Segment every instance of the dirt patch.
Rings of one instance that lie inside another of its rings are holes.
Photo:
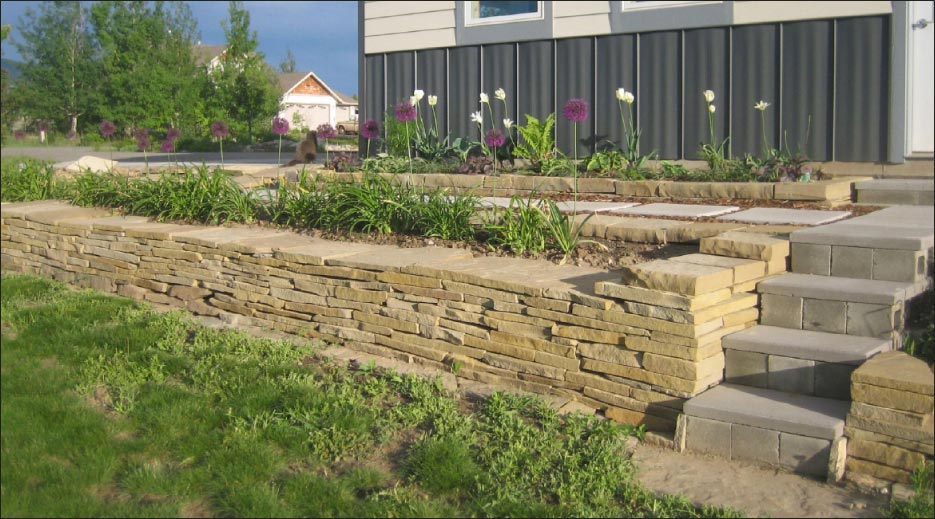
[[[109,418],[116,418],[117,415],[114,409],[113,399],[108,388],[102,385],[98,385],[94,390],[86,399],[90,406],[103,414]]]
[[[0,324],[0,333],[5,339],[10,340],[15,340],[18,336],[18,332],[11,326],[4,322]]]
[[[55,357],[49,357],[40,360],[40,367],[43,369],[56,369],[59,365],[59,360]]]
[[[682,453],[641,444],[637,448],[633,458],[637,468],[637,479],[653,492],[683,495],[697,505],[729,506],[742,510],[747,516],[798,517],[880,517],[880,509],[887,502],[882,497],[865,495],[852,488],[832,485],[818,480],[758,465],[686,452]]]
[[[196,518],[212,518],[216,516],[206,501],[200,500],[196,501],[192,501],[182,504],[179,510],[179,515],[183,517]]]

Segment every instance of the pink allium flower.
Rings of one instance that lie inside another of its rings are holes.
[[[588,103],[582,99],[578,98],[572,98],[567,101],[563,109],[563,115],[568,121],[581,122],[587,120],[589,107]]]
[[[112,121],[105,120],[100,123],[99,128],[100,134],[104,137],[108,137],[113,136],[116,130],[116,127]]]
[[[229,128],[226,122],[222,121],[217,121],[211,124],[211,132],[213,136],[221,138],[225,137],[229,135]]]
[[[330,139],[336,137],[336,130],[329,124],[325,123],[317,127],[317,137],[324,139]]]
[[[174,145],[173,141],[168,139],[165,140],[161,142],[161,151],[165,153],[170,153],[173,151]]]
[[[401,102],[396,105],[394,110],[396,119],[401,122],[406,122],[415,120],[416,116],[416,110],[414,105],[408,102]]]
[[[180,137],[180,130],[177,128],[171,127],[167,129],[166,138],[170,141],[177,141]]]
[[[485,139],[487,146],[496,147],[502,146],[505,142],[505,138],[501,130],[494,128],[486,132]]]
[[[380,125],[375,120],[371,119],[367,119],[364,123],[361,129],[361,134],[364,138],[368,139],[372,139],[378,137],[380,132]]]
[[[273,118],[272,123],[272,131],[274,134],[281,135],[288,133],[290,126],[288,121],[284,118],[278,116]]]

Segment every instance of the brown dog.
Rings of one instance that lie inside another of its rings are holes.
[[[317,155],[318,150],[317,131],[312,130],[307,132],[307,135],[305,139],[299,143],[293,160],[288,163],[287,166],[291,166],[299,164],[314,162]]]

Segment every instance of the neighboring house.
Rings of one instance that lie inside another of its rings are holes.
[[[279,74],[280,86],[283,92],[280,115],[288,120],[293,127],[313,129],[322,124],[326,123],[335,126],[338,121],[351,120],[357,120],[358,102],[352,98],[332,89],[312,72],[294,72]]]
[[[700,142],[709,142],[708,116],[702,94],[707,88],[716,92],[715,132],[720,140],[729,135],[733,155],[763,152],[760,112],[752,108],[760,99],[771,103],[765,112],[767,145],[774,148],[787,141],[793,152],[800,146],[812,160],[825,161],[902,163],[908,158],[932,159],[933,153],[933,2],[845,1],[824,2],[736,1],[464,1],[368,1],[359,3],[360,95],[364,102],[362,117],[380,120],[388,105],[408,99],[416,87],[437,96],[440,122],[452,135],[479,135],[469,115],[479,109],[478,95],[489,93],[497,122],[504,116],[502,103],[492,97],[499,86],[507,90],[508,116],[523,125],[525,113],[541,118],[557,112],[557,143],[569,155],[573,140],[571,124],[561,118],[561,108],[568,98],[584,98],[590,105],[590,117],[578,126],[578,136],[587,144],[608,139],[621,144],[623,133],[614,90],[621,87],[636,93],[635,116],[642,131],[641,151],[656,150],[662,159],[697,159]],[[588,145],[579,145],[579,154],[589,152]]]
[[[196,64],[200,66],[206,66],[209,71],[212,71],[220,65],[220,57],[226,52],[227,48],[225,45],[202,45],[200,42],[193,47],[193,53]]]

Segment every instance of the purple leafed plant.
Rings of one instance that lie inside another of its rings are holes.
[[[109,137],[113,136],[116,131],[116,127],[112,121],[105,120],[100,123],[99,128],[100,134],[104,137]]]

